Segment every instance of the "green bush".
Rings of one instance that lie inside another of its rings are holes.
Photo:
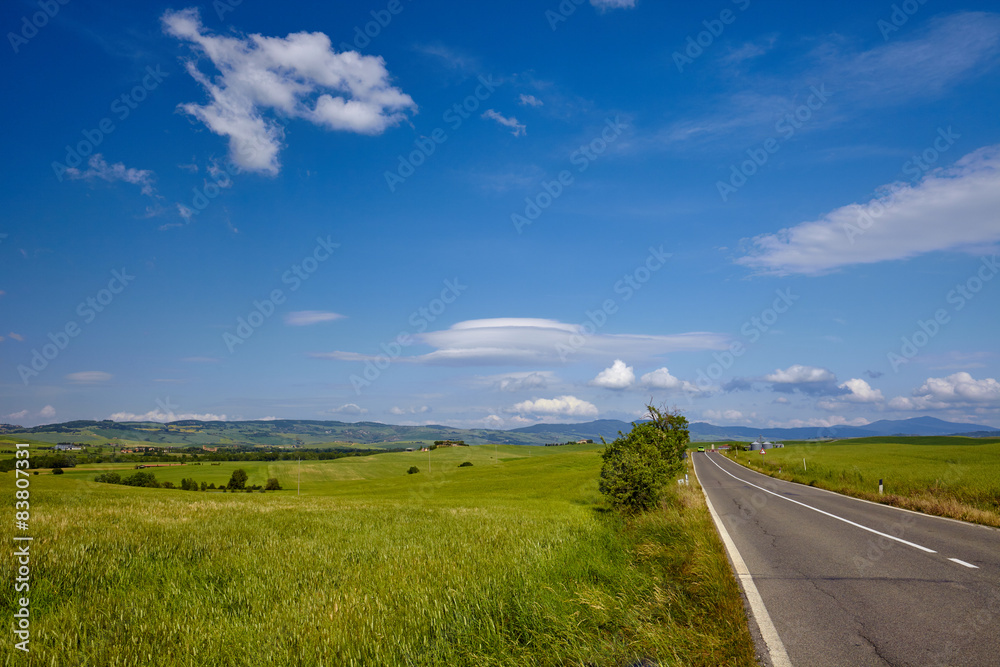
[[[281,490],[280,484],[277,478],[268,478],[268,479],[265,485],[264,490]]]
[[[649,421],[634,423],[631,431],[627,434],[619,433],[619,437],[607,446],[602,454],[603,463],[600,475],[599,489],[615,508],[628,512],[637,512],[651,509],[659,504],[664,487],[674,474],[679,473],[683,467],[682,457],[689,442],[689,435],[686,418],[678,413],[665,412],[648,405]]]
[[[52,469],[52,474],[56,475],[60,475],[64,474],[64,472],[62,468],[57,467]]]
[[[242,469],[234,470],[228,483],[228,489],[244,489],[248,476],[246,472]]]
[[[411,474],[419,473],[419,469],[415,466],[411,466],[406,473]]]
[[[470,467],[474,464],[468,461],[467,461],[460,464],[459,467]]]

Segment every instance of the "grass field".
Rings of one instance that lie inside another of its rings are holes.
[[[896,506],[1000,527],[1000,440],[942,436],[929,437],[882,437],[847,440],[821,444],[805,444],[770,450],[763,456],[758,452],[729,453],[730,457],[745,465],[774,476]],[[884,484],[884,494],[877,493],[880,478]]]
[[[627,521],[605,509],[596,489],[600,446],[537,448],[483,446],[441,449],[428,453],[400,453],[301,464],[302,496],[295,495],[296,462],[207,465],[152,469],[159,479],[225,482],[235,467],[246,469],[253,484],[275,475],[287,490],[262,494],[226,494],[126,487],[89,482],[105,465],[32,476],[32,664],[122,666],[179,665],[627,665],[646,657],[665,665],[754,665],[753,649],[736,583],[697,488],[675,488],[661,510]],[[0,598],[7,619],[15,606],[9,585]],[[12,559],[4,559],[4,577],[13,578]],[[22,664],[8,651],[3,664]],[[407,476],[411,464],[422,472]]]

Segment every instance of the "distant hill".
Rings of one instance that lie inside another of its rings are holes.
[[[367,422],[350,423],[335,421],[296,420],[247,421],[231,422],[186,420],[164,424],[156,422],[125,422],[80,420],[31,428],[6,426],[5,438],[22,434],[26,439],[52,443],[70,441],[96,444],[112,440],[184,445],[309,446],[345,444],[390,446],[394,443],[442,440],[463,440],[469,444],[500,444],[533,445],[589,439],[599,441],[601,437],[610,440],[629,430],[631,425],[621,420],[602,420],[573,424],[541,424],[509,430],[461,429],[442,425],[406,426]],[[978,437],[997,435],[1000,431],[989,426],[948,422],[927,416],[903,420],[882,420],[860,427],[855,426],[783,428],[757,428],[741,426],[719,426],[697,421],[689,425],[693,441],[752,440],[760,436],[774,440],[805,440],[823,438],[852,438],[901,435],[933,436],[940,435],[964,435]]]

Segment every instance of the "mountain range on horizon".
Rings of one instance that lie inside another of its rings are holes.
[[[0,433],[32,435],[32,439],[56,442],[68,440],[94,442],[116,438],[149,442],[198,445],[225,443],[262,446],[313,445],[326,442],[364,444],[443,440],[463,440],[471,445],[490,443],[532,445],[590,439],[611,439],[630,428],[630,423],[618,420],[601,420],[571,424],[542,423],[508,430],[456,428],[444,425],[396,425],[373,422],[354,422],[279,419],[263,421],[209,421],[187,420],[166,423],[152,422],[125,422],[82,420],[27,428],[11,425],[0,425]],[[883,436],[1000,435],[1000,430],[987,425],[943,421],[933,417],[926,416],[901,420],[881,420],[861,426],[844,425],[825,427],[768,428],[745,426],[719,426],[704,422],[693,422],[689,426],[692,441],[705,442],[716,440],[749,441],[761,436],[774,440],[800,440]]]

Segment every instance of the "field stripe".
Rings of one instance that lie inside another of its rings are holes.
[[[936,551],[918,544],[890,535],[839,516],[814,507],[772,491],[736,476],[723,468],[709,456],[709,460],[724,473],[740,482],[758,489],[776,497],[812,510],[861,529],[920,550],[929,553],[937,553]]]
[[[762,598],[742,557],[711,502],[706,491],[699,481],[707,506],[732,562],[737,575],[751,608],[751,610],[769,654],[773,667],[793,667],[770,616],[767,611]]]

